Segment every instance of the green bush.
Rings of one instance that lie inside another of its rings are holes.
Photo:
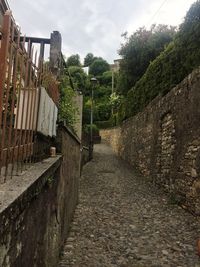
[[[65,74],[60,77],[60,84],[59,88],[60,92],[59,111],[59,121],[63,121],[69,126],[73,128],[73,127],[76,122],[77,114],[78,114],[78,110],[74,103],[75,92],[70,85],[70,80],[68,75],[66,74]]]
[[[110,128],[116,126],[116,123],[114,117],[111,117],[109,120],[105,121],[97,121],[95,122],[98,128],[101,129],[105,129]]]
[[[89,134],[91,129],[91,125],[89,124],[85,124],[83,128],[83,132],[86,134]],[[99,129],[96,124],[92,124],[92,127],[93,135],[99,135]]]

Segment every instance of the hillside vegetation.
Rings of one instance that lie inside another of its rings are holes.
[[[134,87],[129,91],[124,106],[120,108],[125,110],[125,118],[132,116],[143,109],[153,98],[160,94],[164,95],[185,78],[191,72],[200,65],[200,1],[198,0],[191,7],[187,13],[184,21],[174,39],[158,57],[150,63],[145,73],[136,83]]]
[[[150,62],[154,60],[164,49],[173,39],[176,33],[176,28],[171,26],[161,24],[157,25],[153,24],[149,30],[144,27],[140,28],[133,33],[129,38],[126,33],[122,35],[125,39],[125,43],[120,46],[119,55],[124,59],[120,61],[120,71],[118,79],[117,90],[122,95],[126,96],[128,92],[142,76],[145,72]]]

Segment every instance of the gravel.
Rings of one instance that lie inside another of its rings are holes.
[[[76,210],[70,232],[62,253],[59,267],[73,266],[78,267],[160,267],[200,267],[200,260],[196,252],[196,243],[198,238],[200,238],[200,222],[198,218],[194,217],[181,208],[176,205],[171,203],[169,197],[160,190],[151,184],[149,180],[143,177],[127,164],[115,156],[110,148],[106,144],[95,145],[95,150],[94,159],[85,166],[83,172],[80,183],[80,200]]]

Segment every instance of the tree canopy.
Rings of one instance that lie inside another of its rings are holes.
[[[84,61],[84,66],[86,67],[91,65],[95,59],[94,55],[92,53],[89,53],[85,56]]]
[[[68,66],[68,71],[70,75],[71,79],[72,78],[75,88],[78,89],[84,90],[85,85],[86,83],[86,79],[87,79],[86,75],[81,67],[77,66],[70,66],[69,68]]]
[[[120,47],[119,53],[122,57],[120,65],[120,74],[118,82],[118,91],[123,94],[126,95],[128,91],[142,77],[151,61],[155,59],[165,47],[173,38],[176,32],[175,27],[164,25],[152,25],[149,31],[144,27],[139,29],[135,32],[128,38],[126,34],[124,35],[125,43]]]
[[[110,67],[107,61],[101,58],[98,58],[97,60],[96,58],[90,66],[89,70],[90,74],[95,75],[93,76],[97,76],[102,75],[102,74],[110,69]]]
[[[72,56],[68,57],[66,63],[68,67],[73,66],[81,66],[80,57],[78,54],[73,54],[75,55],[70,55]]]
[[[179,31],[174,39],[158,57],[153,61],[151,63],[144,74],[132,88],[128,93],[126,104],[126,116],[128,117],[133,115],[140,111],[154,98],[159,94],[165,94],[181,81],[196,68],[200,65],[200,1],[198,0],[191,7],[188,12],[183,23],[180,27]]]

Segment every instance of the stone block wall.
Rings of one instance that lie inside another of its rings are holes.
[[[109,142],[115,151],[124,159],[137,168],[145,175],[154,182],[159,185],[172,194],[183,205],[196,214],[200,215],[200,122],[200,68],[194,71],[179,84],[163,97],[160,96],[155,99],[146,107],[144,111],[125,121],[120,127],[108,130],[102,130],[101,133],[102,138]]]
[[[74,210],[78,200],[78,184],[80,173],[80,144],[74,135],[64,127],[60,127],[60,138],[62,153],[63,154],[54,158],[49,158],[39,163],[35,164],[21,176],[17,176],[10,180],[0,186],[0,267],[53,267],[57,266],[58,261],[61,248],[67,235],[73,215]]]
[[[109,143],[112,147],[115,153],[120,155],[121,145],[121,129],[120,127],[116,127],[111,129],[100,130],[100,135],[102,138],[102,142],[104,142]]]

